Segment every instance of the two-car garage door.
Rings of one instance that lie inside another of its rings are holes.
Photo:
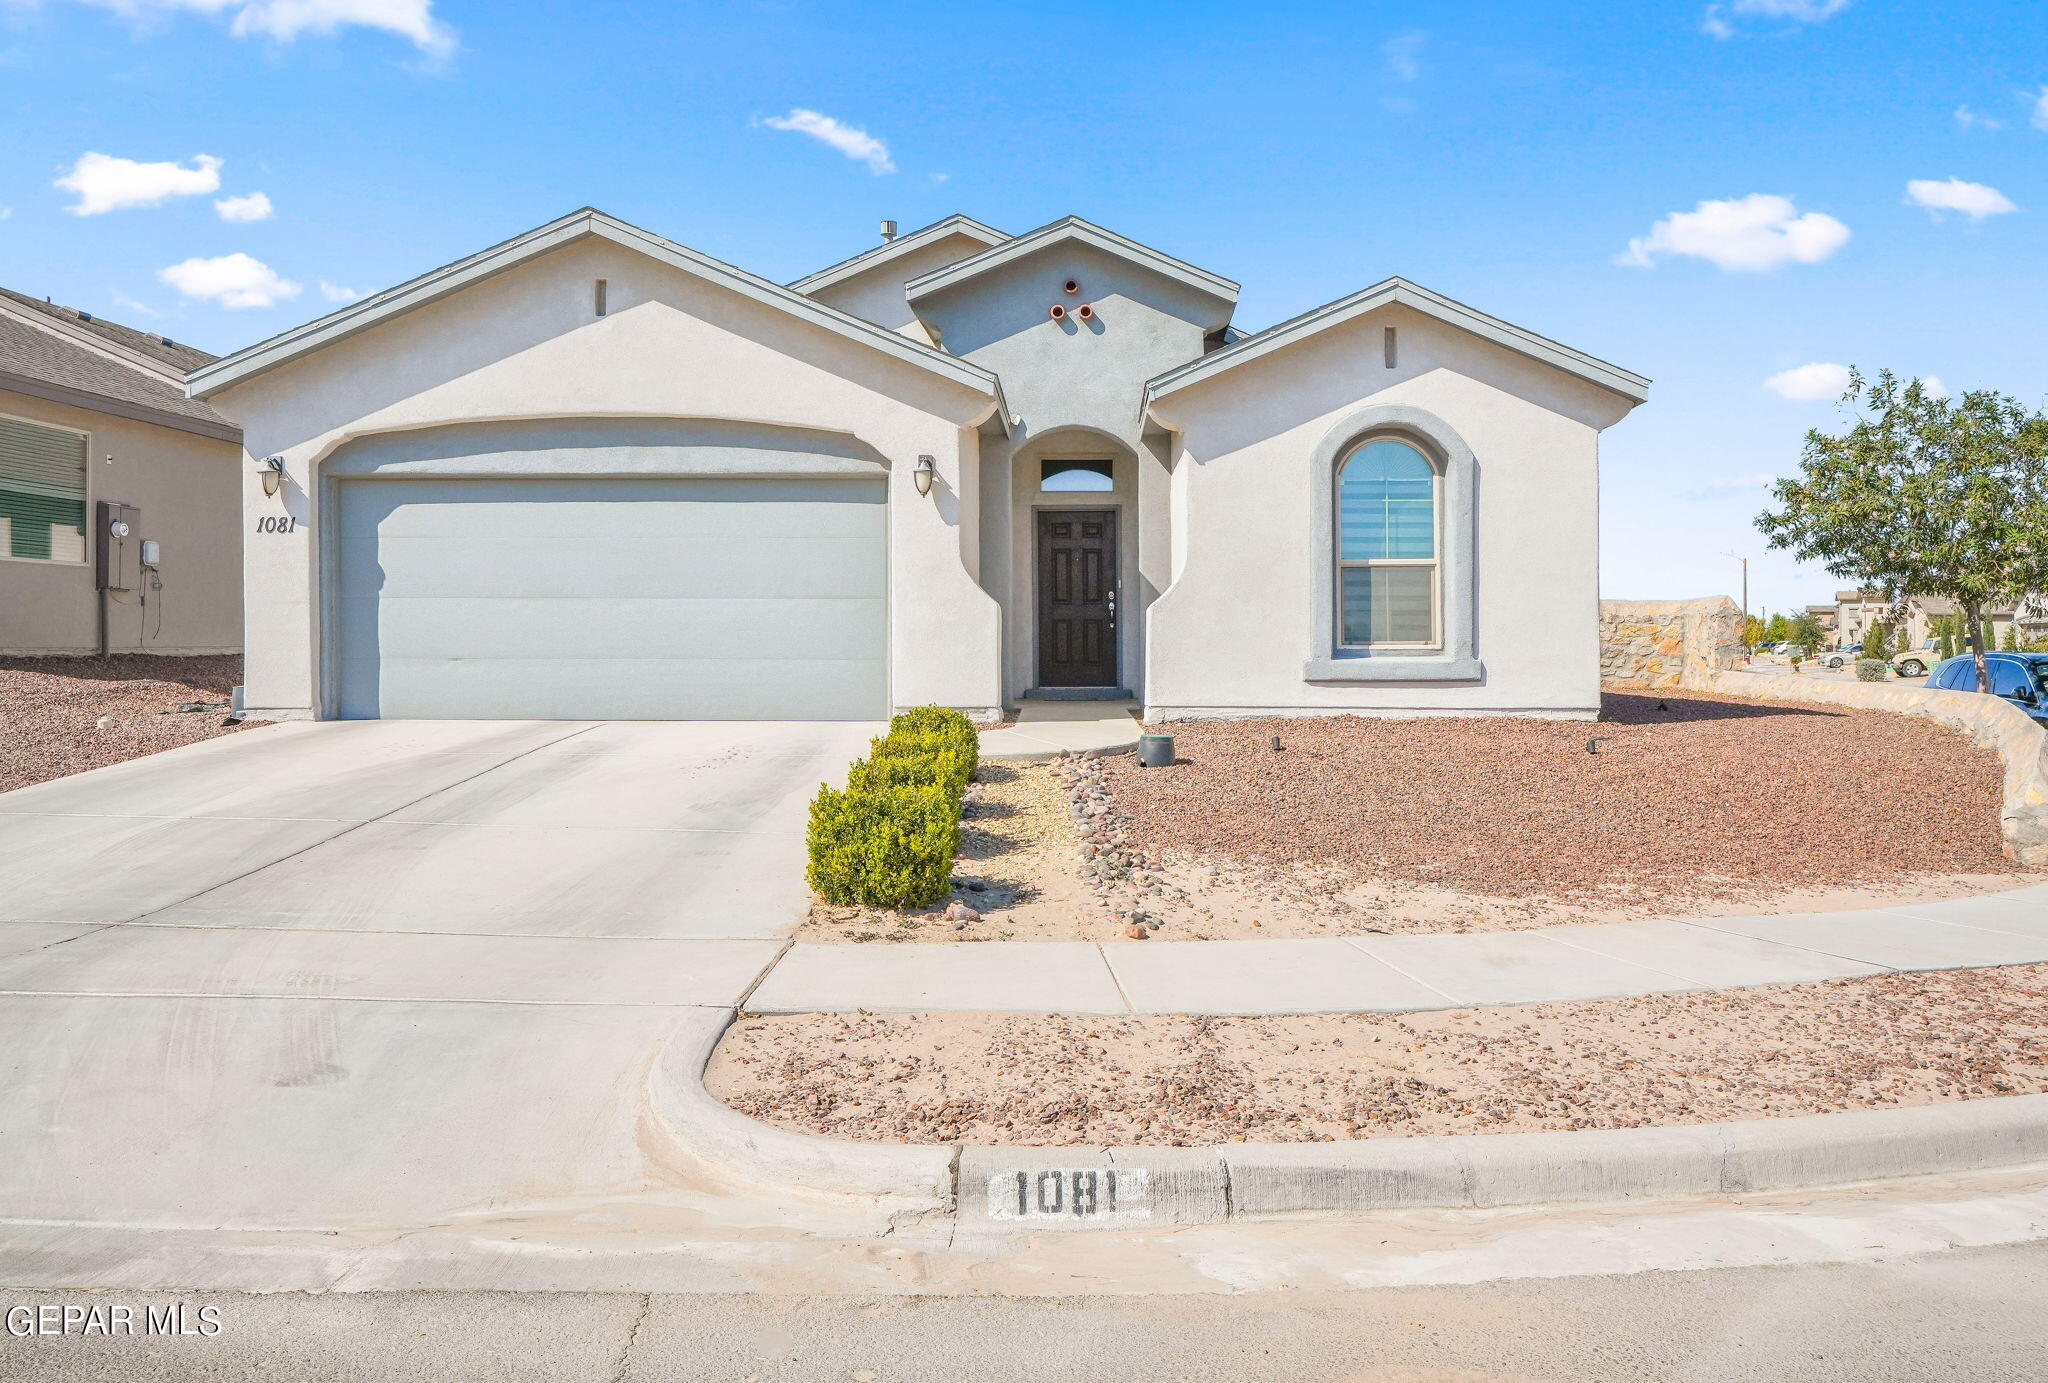
[[[871,479],[666,477],[641,479],[347,478],[336,483],[332,684],[344,717],[631,719],[880,719],[888,714],[885,487]]]

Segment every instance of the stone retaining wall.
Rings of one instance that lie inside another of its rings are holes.
[[[1606,600],[1601,602],[1601,681],[1645,684],[1654,687],[1676,687],[1696,678],[1736,667],[1741,657],[1742,613],[1730,598],[1720,596],[1683,600]]]
[[[1998,752],[2006,767],[2001,820],[2005,854],[2029,866],[2048,865],[2048,734],[2040,723],[2002,698],[1975,692],[1941,691],[1900,683],[1867,683],[1840,678],[1778,674],[1748,670],[1705,672],[1685,680],[1686,687],[1733,695],[1783,701],[1857,706],[1928,718],[1961,731],[1975,743]]]

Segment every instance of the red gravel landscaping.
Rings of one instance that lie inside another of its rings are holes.
[[[741,1113],[811,1133],[876,1141],[1029,1145],[1211,1145],[1233,1141],[1300,1142],[1392,1136],[1638,1127],[1805,1114],[2048,1091],[2048,965],[1847,979],[1802,985],[1411,1014],[1256,1018],[1080,1017],[972,1014],[757,1017],[737,1022],[721,1044],[705,1077],[712,1092]]]
[[[2012,874],[1998,831],[2003,769],[1996,754],[1935,723],[1877,710],[1794,706],[1703,694],[1609,691],[1598,724],[1511,718],[1313,718],[1175,723],[1177,766],[1147,771],[1126,756],[1105,760],[1115,801],[1139,850],[1169,858],[1342,871],[1350,876],[1498,898],[1548,898],[1628,907],[1675,899],[1734,899],[1766,892],[1880,885],[1917,876]]]
[[[230,731],[225,710],[178,713],[181,702],[226,702],[242,675],[240,655],[192,656],[116,655],[108,657],[19,657],[0,660],[0,792],[146,755]]]

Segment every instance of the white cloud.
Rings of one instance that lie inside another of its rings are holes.
[[[1997,131],[2004,128],[2004,121],[1981,115],[1966,105],[1957,108],[1954,114],[1954,119],[1958,127],[1965,130],[1981,129],[1988,131]]]
[[[1787,19],[1803,23],[1816,23],[1826,20],[1847,7],[1849,0],[1733,0],[1732,9],[1738,14]]]
[[[1806,402],[1839,398],[1850,385],[1850,370],[1846,367],[1836,363],[1816,362],[1783,371],[1765,380],[1765,387],[1787,399]]]
[[[81,0],[139,23],[155,20],[180,12],[230,16],[230,32],[238,37],[262,35],[287,43],[306,33],[327,35],[348,27],[361,27],[390,33],[410,40],[418,49],[436,57],[445,56],[455,48],[455,33],[432,15],[433,0]]]
[[[259,191],[243,196],[232,197],[216,200],[213,205],[221,219],[231,222],[253,222],[268,219],[273,213],[273,206],[267,195]]]
[[[1920,380],[1924,392],[1933,398],[1946,399],[1951,395],[1947,387],[1938,376],[1928,375]]]
[[[1656,222],[1648,236],[1633,238],[1617,263],[1651,267],[1661,255],[1685,255],[1706,259],[1726,271],[1764,272],[1789,263],[1816,263],[1829,257],[1852,237],[1849,228],[1836,218],[1817,212],[1799,213],[1791,198],[1760,193],[1737,199],[1701,201],[1693,212],[1676,212]]]
[[[1974,220],[2017,211],[2017,206],[1996,188],[1951,177],[1946,180],[1910,180],[1907,185],[1907,203],[1928,209],[1938,221],[1943,211],[1961,212]]]
[[[109,296],[116,306],[127,312],[153,318],[164,316],[162,312],[124,294],[117,290],[109,289]]]
[[[1726,17],[1728,11],[1738,15],[1811,24],[1822,22],[1847,7],[1849,0],[1731,0],[1726,6],[1717,3],[1708,5],[1701,19],[1701,30],[1716,38],[1725,40],[1737,37],[1740,30]]]
[[[71,170],[52,185],[78,195],[79,201],[66,209],[73,215],[85,216],[123,209],[155,206],[172,197],[210,193],[219,189],[221,159],[198,154],[189,168],[174,162],[143,163],[90,151],[79,158]]]
[[[362,296],[359,291],[324,280],[317,285],[321,294],[329,302],[339,304],[356,300]]]
[[[1779,478],[1763,472],[1749,475],[1711,479],[1687,491],[1689,497],[1699,499],[1766,488]]]
[[[794,108],[786,116],[766,118],[762,123],[773,129],[796,132],[816,139],[855,161],[865,163],[877,175],[896,172],[886,145],[866,132],[810,109]]]
[[[1410,29],[1383,42],[1380,48],[1386,74],[1394,80],[1405,82],[1416,82],[1422,74],[1421,56],[1429,37],[1424,31]]]
[[[2048,86],[2044,85],[2034,103],[2030,122],[2037,128],[2048,132]]]
[[[159,271],[159,278],[188,298],[214,301],[227,308],[265,308],[296,297],[301,291],[301,285],[282,278],[266,265],[242,252],[209,259],[191,258]]]

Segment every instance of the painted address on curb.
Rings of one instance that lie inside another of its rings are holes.
[[[987,1211],[992,1220],[1149,1219],[1151,1211],[1147,1201],[1148,1172],[1140,1168],[1081,1168],[1003,1171],[992,1174],[987,1182]]]

